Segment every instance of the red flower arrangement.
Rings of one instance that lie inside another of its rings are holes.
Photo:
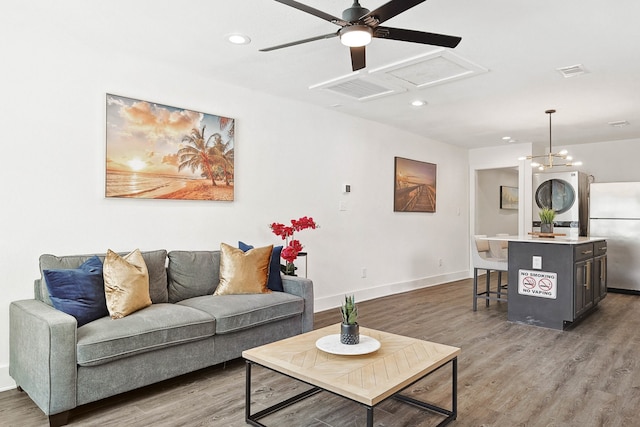
[[[294,275],[295,269],[294,262],[297,258],[303,247],[299,240],[293,239],[294,232],[312,228],[310,229],[315,229],[319,227],[311,217],[305,216],[297,220],[291,219],[291,226],[286,226],[280,223],[273,223],[269,226],[274,234],[281,237],[284,240],[286,240],[286,244],[281,253],[281,258],[285,260],[286,264],[283,273],[290,275]]]

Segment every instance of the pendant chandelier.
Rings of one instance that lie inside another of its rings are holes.
[[[542,171],[556,167],[570,167],[582,165],[582,162],[574,161],[572,157],[568,155],[568,151],[564,149],[556,153],[553,152],[552,147],[552,138],[551,115],[557,111],[553,109],[549,109],[544,112],[549,115],[549,153],[544,155],[530,156],[522,157],[518,160],[536,160],[531,162],[532,167]]]

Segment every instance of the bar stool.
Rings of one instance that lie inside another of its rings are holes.
[[[506,295],[502,295],[502,291],[508,285],[502,285],[502,272],[508,272],[508,259],[500,257],[492,257],[488,240],[486,240],[487,235],[475,235],[472,247],[472,260],[474,268],[473,295],[473,311],[477,311],[477,299],[481,298],[486,300],[486,305],[488,308],[490,300],[503,301],[507,301]],[[486,270],[486,289],[482,292],[478,292],[478,270]],[[490,290],[491,271],[498,272],[498,283],[496,292]]]
[[[503,240],[489,240],[490,252],[492,258],[501,258],[508,259],[508,240],[509,234],[505,233],[497,233],[496,236],[498,238],[503,238]]]
[[[505,239],[497,241],[489,241],[490,245],[490,253],[493,258],[499,258],[508,259],[508,242],[507,238],[509,237],[509,233],[497,233],[496,237]],[[498,289],[498,297],[500,297],[502,289],[506,290],[508,288],[508,284],[502,284]],[[500,270],[499,275],[503,274]]]

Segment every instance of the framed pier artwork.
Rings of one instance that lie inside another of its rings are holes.
[[[436,188],[437,168],[436,164],[403,158],[399,157],[395,157],[394,190],[394,212],[428,212],[432,213],[436,211]]]

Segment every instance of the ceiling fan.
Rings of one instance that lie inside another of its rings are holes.
[[[380,38],[454,48],[460,43],[461,37],[388,27],[379,26],[384,22],[417,5],[426,0],[392,0],[373,11],[361,7],[358,0],[354,0],[353,5],[342,12],[342,19],[293,0],[275,0],[278,2],[308,13],[341,27],[337,32],[321,35],[259,50],[265,52],[297,45],[313,41],[336,37],[340,37],[342,43],[350,48],[353,72],[366,67],[365,52],[365,46],[374,38]]]

